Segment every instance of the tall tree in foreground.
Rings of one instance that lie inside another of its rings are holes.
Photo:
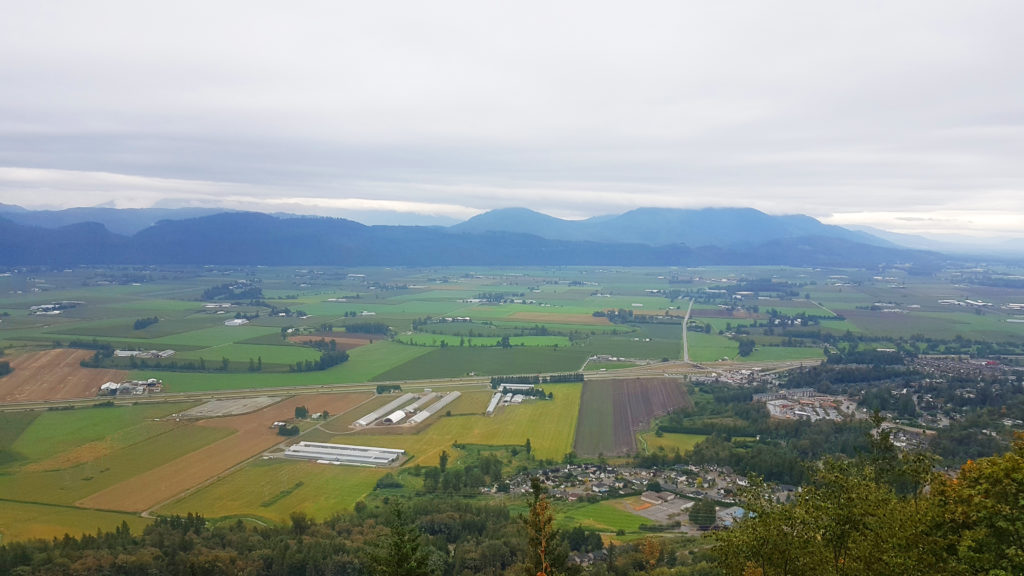
[[[391,513],[385,524],[387,532],[368,553],[368,558],[373,568],[372,574],[376,576],[434,576],[441,573],[443,561],[422,544],[422,536],[416,527],[408,520],[404,507],[400,504],[395,504],[391,509]]]
[[[535,573],[539,576],[553,576],[550,559],[551,550],[555,535],[555,530],[553,524],[553,515],[543,487],[537,477],[532,477],[531,482],[533,500],[530,509],[529,515],[525,520],[529,546],[533,554],[533,564]]]

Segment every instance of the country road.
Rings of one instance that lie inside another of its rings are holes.
[[[687,336],[687,327],[690,317],[694,301],[691,297],[686,314],[683,321],[682,330],[683,354],[683,362],[690,363]]]

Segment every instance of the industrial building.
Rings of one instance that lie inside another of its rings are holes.
[[[359,446],[304,441],[287,448],[285,453],[287,457],[300,459],[313,460],[319,463],[342,464],[361,466],[385,466],[394,464],[405,454],[404,450],[396,449]]]

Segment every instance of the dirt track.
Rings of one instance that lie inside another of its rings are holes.
[[[86,507],[137,512],[147,510],[215,476],[285,440],[269,427],[273,421],[292,419],[295,407],[304,405],[312,412],[319,412],[325,409],[335,415],[344,413],[372,396],[371,392],[361,393],[302,395],[293,397],[249,414],[203,420],[195,425],[233,429],[236,433],[177,459],[83,499],[77,505]]]
[[[95,397],[101,385],[109,381],[119,382],[128,379],[129,372],[119,370],[82,368],[78,362],[91,356],[92,352],[87,350],[56,349],[16,356],[11,361],[12,373],[0,379],[0,403],[52,400],[62,400]]]

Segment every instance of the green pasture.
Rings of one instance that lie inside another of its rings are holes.
[[[427,420],[428,427],[414,434],[395,433],[395,428],[388,429],[386,433],[374,434],[372,429],[362,432],[335,436],[329,440],[338,443],[405,449],[410,457],[409,464],[436,465],[442,449],[453,453],[452,443],[491,445],[523,445],[528,438],[531,442],[534,458],[559,460],[572,450],[578,414],[581,384],[547,384],[544,389],[553,393],[553,400],[528,400],[520,405],[500,406],[490,418],[483,414],[493,393],[489,391],[466,392],[451,405],[452,416],[437,415]]]
[[[441,347],[443,342],[450,346],[460,346],[460,337],[426,333],[415,333],[396,336],[394,340],[404,344],[433,347]],[[509,340],[510,345],[514,347],[524,346],[529,347],[541,347],[570,346],[571,344],[567,337],[559,336],[511,336]],[[475,337],[466,339],[465,346],[496,346],[501,338]]]
[[[712,362],[717,361],[724,357],[735,359],[738,355],[738,343],[720,335],[692,332],[687,332],[689,357],[692,362]]]
[[[606,500],[594,503],[573,503],[556,505],[556,526],[565,529],[570,529],[578,524],[586,528],[608,533],[623,530],[627,532],[639,532],[641,524],[650,524],[654,522],[633,513],[624,508],[628,505],[626,500],[622,499],[616,500]]]
[[[409,380],[437,378],[462,377],[472,373],[481,376],[559,372],[571,372],[579,370],[589,355],[588,351],[577,347],[544,348],[536,347],[488,348],[450,346],[446,348],[437,348],[405,346],[407,348],[422,351],[421,355],[393,368],[380,372],[372,378],[376,381]]]
[[[139,371],[132,374],[136,378],[158,378],[164,381],[165,390],[172,392],[186,392],[321,385],[359,383],[368,382],[396,366],[400,366],[436,349],[408,346],[386,341],[380,341],[373,344],[349,350],[349,360],[328,370],[297,373],[269,373],[253,372],[229,373],[207,372],[200,373],[155,371]]]
[[[753,353],[746,357],[735,356],[730,358],[737,361],[744,362],[777,361],[810,360],[808,361],[824,360],[824,354],[823,349],[819,347],[798,347],[764,346],[759,345],[755,349]]]
[[[676,450],[683,454],[690,450],[699,442],[704,440],[708,436],[697,434],[687,434],[665,433],[660,437],[651,432],[638,433],[638,445],[642,450],[645,445],[648,453],[652,453],[659,450],[663,450],[669,454],[671,454]]]
[[[230,343],[181,352],[173,358],[177,360],[197,360],[202,357],[209,363],[214,364],[224,357],[237,362],[246,362],[250,359],[261,358],[264,364],[280,364],[293,365],[297,362],[308,360],[316,360],[320,357],[321,352],[311,347],[294,344],[287,346]]]
[[[37,538],[49,539],[60,538],[67,534],[77,537],[86,534],[95,534],[97,530],[112,531],[126,521],[133,533],[139,534],[152,521],[133,514],[73,508],[73,507],[29,503],[6,500],[0,500],[0,542],[5,544],[15,541]]]
[[[159,509],[160,514],[185,514],[198,511],[207,517],[246,517],[285,523],[293,511],[301,511],[318,520],[324,520],[332,514],[350,512],[355,503],[371,492],[377,480],[389,470],[382,468],[367,468],[318,464],[314,462],[274,459],[255,461],[203,488]]]

